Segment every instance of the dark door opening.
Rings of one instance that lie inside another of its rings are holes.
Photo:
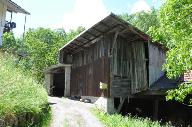
[[[61,72],[62,73],[54,73],[53,76],[53,86],[52,95],[55,96],[60,97],[64,96],[65,84],[65,73]]]

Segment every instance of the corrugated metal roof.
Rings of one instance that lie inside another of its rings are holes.
[[[8,0],[6,4],[7,4],[7,10],[11,12],[20,13],[21,13],[25,14],[30,15],[30,13],[15,3],[13,1],[9,0]]]
[[[60,68],[64,68],[72,65],[68,64],[56,64],[58,65],[53,65],[49,67],[44,70],[44,73],[50,73],[56,69]]]
[[[95,42],[98,38],[107,33],[115,33],[117,30],[119,33],[119,35],[121,35],[126,38],[130,37],[133,41],[139,38],[146,41],[150,40],[149,36],[138,29],[122,19],[115,15],[115,14],[112,13],[91,27],[84,31],[60,49],[60,53],[62,50],[62,52],[74,54],[88,47]],[[157,42],[157,46],[161,47],[162,45],[158,43]]]
[[[165,75],[160,78],[150,86],[150,90],[164,90],[178,88],[178,84],[183,81],[181,79],[180,77],[175,79],[170,79]]]

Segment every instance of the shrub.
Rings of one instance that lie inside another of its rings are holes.
[[[34,116],[42,113],[45,107],[47,107],[48,96],[45,90],[41,84],[39,84],[31,77],[29,72],[22,70],[18,67],[16,65],[15,61],[15,57],[0,53],[0,119],[3,119],[8,116],[15,117],[22,114],[28,113],[34,115]]]

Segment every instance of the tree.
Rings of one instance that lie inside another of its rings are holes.
[[[157,27],[159,26],[158,11],[159,10],[157,10],[153,8],[152,8],[150,12],[144,12],[144,11],[136,13],[130,15],[127,13],[123,13],[125,14],[120,15],[121,18],[130,23],[141,30],[142,31],[146,33],[148,33],[150,27]]]
[[[166,0],[165,4],[161,7],[159,16],[160,22],[160,27],[152,27],[150,30],[151,35],[155,38],[154,39],[160,42],[164,42],[164,44],[170,49],[167,53],[166,63],[163,68],[167,71],[168,78],[174,78],[178,77],[184,73],[185,72],[192,69],[192,16],[192,1],[190,0]],[[190,86],[191,83],[188,84],[184,83],[185,87],[181,85],[179,89],[170,91],[167,93],[169,93],[167,99],[172,99],[179,100],[180,102],[184,101],[185,97],[190,93],[192,92],[191,85]]]
[[[44,74],[43,72],[45,68],[54,64],[58,64],[58,53],[59,49],[73,38],[85,29],[82,27],[80,27],[76,30],[72,30],[67,33],[62,29],[53,30],[44,28],[30,29],[27,31],[24,40],[23,38],[15,39],[12,33],[8,33],[4,34],[4,38],[3,49],[15,54],[15,56],[18,55],[20,56],[18,60],[17,65],[24,70],[26,70],[30,71],[33,76],[40,82],[43,82],[44,78]]]

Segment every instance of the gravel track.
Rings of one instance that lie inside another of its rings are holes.
[[[93,104],[85,103],[77,101],[64,98],[53,97],[49,97],[49,103],[51,103],[52,113],[52,119],[50,127],[103,127],[103,126],[99,121],[90,111],[91,108],[95,106]]]

